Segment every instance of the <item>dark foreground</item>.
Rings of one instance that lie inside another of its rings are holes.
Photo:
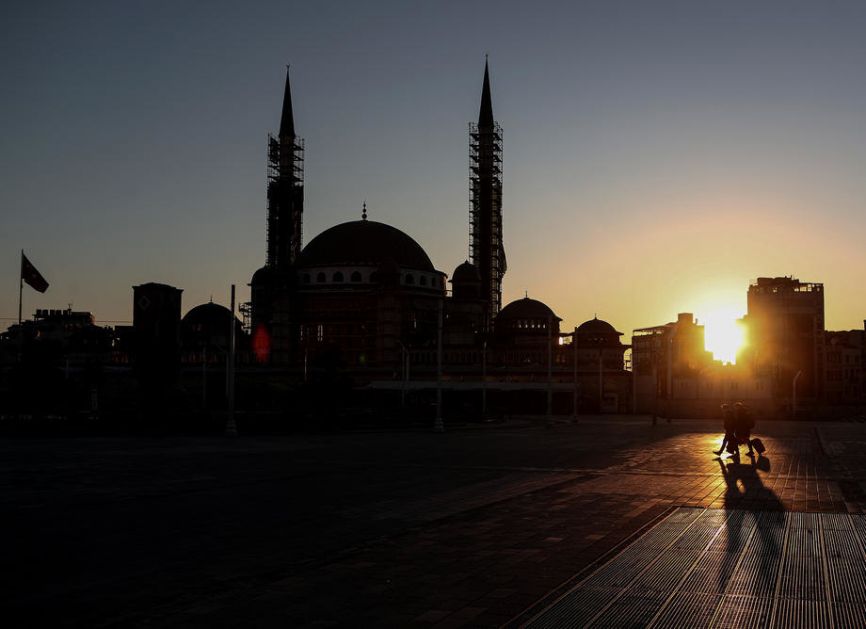
[[[166,626],[493,626],[530,621],[561,596],[571,596],[611,558],[650,539],[640,535],[676,516],[675,507],[698,507],[723,532],[725,522],[771,522],[782,530],[813,521],[762,515],[781,512],[864,513],[866,424],[759,423],[758,430],[768,447],[766,459],[716,460],[712,452],[720,441],[715,422],[687,421],[651,426],[646,419],[584,419],[577,426],[560,422],[551,428],[524,422],[432,434],[418,431],[235,439],[8,439],[0,443],[0,475],[4,548],[2,602],[7,625]],[[726,593],[752,596],[763,605],[785,587],[780,567],[761,589]],[[759,626],[772,620],[763,616],[713,620],[723,626]],[[863,548],[846,557],[854,574],[865,574]],[[865,602],[841,601],[852,619],[863,618]],[[720,596],[733,586],[714,573]],[[775,566],[783,566],[785,543],[780,543]],[[636,582],[617,585],[619,596]],[[809,592],[788,598],[815,600]],[[825,600],[821,609],[830,610],[837,601]],[[627,570],[607,569],[625,579]]]

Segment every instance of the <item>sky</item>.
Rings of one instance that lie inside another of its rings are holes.
[[[423,246],[437,268],[450,274],[468,251],[468,123],[477,118],[485,53],[489,55],[495,117],[504,129],[504,238],[508,261],[503,302],[529,295],[552,306],[566,330],[597,314],[628,336],[632,329],[673,321],[678,312],[695,312],[701,320],[719,312],[743,314],[748,283],[758,277],[789,275],[825,284],[828,329],[862,328],[866,310],[866,37],[866,6],[863,2],[602,0],[587,2],[4,2],[0,14],[0,288],[0,328],[17,318],[19,252],[22,248],[51,285],[43,296],[24,286],[24,316],[41,307],[91,310],[100,322],[131,320],[132,285],[155,280],[183,288],[183,311],[210,299],[226,304],[232,282],[246,301],[250,276],[265,260],[266,133],[278,129],[285,65],[291,63],[296,129],[306,140],[305,242],[331,225],[358,218],[365,199],[370,218],[402,228]]]

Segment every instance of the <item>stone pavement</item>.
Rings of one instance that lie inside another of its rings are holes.
[[[524,623],[530,629],[583,626],[716,627],[815,627],[860,628],[866,625],[866,519],[863,515],[686,508],[679,508],[609,561]]]
[[[773,511],[863,514],[866,465],[858,454],[866,443],[866,425],[759,422],[757,431],[768,447],[765,459],[732,461],[711,454],[721,440],[715,422],[681,421],[653,426],[644,418],[583,418],[578,425],[492,425],[437,434],[425,432],[363,433],[221,439],[25,439],[0,442],[0,501],[4,539],[13,540],[4,560],[2,606],[22,626],[66,625],[111,626],[495,626],[526,621],[682,506],[728,511]]]

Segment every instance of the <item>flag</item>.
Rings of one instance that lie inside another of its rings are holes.
[[[21,279],[35,290],[41,293],[45,292],[49,285],[48,283],[40,273],[27,258],[22,251],[21,266]]]

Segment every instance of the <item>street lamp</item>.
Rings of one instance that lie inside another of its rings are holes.
[[[572,334],[573,356],[573,421],[575,424],[578,420],[578,404],[579,400],[578,391],[579,386],[578,381],[578,328],[575,326]]]
[[[442,415],[442,374],[443,316],[444,294],[438,303],[437,334],[437,361],[436,384],[436,415],[434,423],[434,432],[440,433],[444,432],[444,423]]]
[[[549,314],[547,324],[547,395],[546,414],[547,424],[552,425],[552,350],[552,318]]]
[[[481,394],[482,392],[481,407],[482,419],[486,418],[487,410],[487,394],[486,383],[487,361],[487,341],[485,338],[482,342],[482,371]]]
[[[792,418],[796,418],[797,406],[797,385],[798,381],[802,374],[802,370],[798,370],[796,374],[793,379],[792,388]]]

